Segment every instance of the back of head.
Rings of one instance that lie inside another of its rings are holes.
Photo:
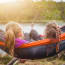
[[[34,40],[37,40],[38,35],[39,36],[37,31],[33,29],[32,29],[30,33],[30,38]]]
[[[29,33],[24,33],[24,40],[30,41],[30,38]]]
[[[14,53],[14,51],[15,39],[19,37],[18,33],[19,35],[20,31],[23,36],[22,31],[20,25],[17,23],[11,22],[13,23],[10,23],[6,24],[6,36],[5,34],[6,38],[7,47],[9,48],[9,52],[12,56]]]
[[[59,36],[61,33],[61,31],[58,25],[54,22],[51,22],[46,25],[45,35],[46,33],[46,38],[59,38]]]
[[[23,34],[21,26],[17,23],[13,22],[6,24],[6,31],[10,29],[13,30],[13,31],[15,35],[15,37],[17,37],[17,33],[21,32]]]

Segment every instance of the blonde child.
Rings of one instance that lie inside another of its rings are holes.
[[[6,40],[6,44],[9,50],[9,52],[13,57],[14,53],[14,49],[20,46],[21,44],[26,43],[27,43],[27,41],[22,39],[24,39],[24,35],[21,27],[18,23],[11,22],[13,23],[8,23],[6,26],[6,35],[5,33]]]

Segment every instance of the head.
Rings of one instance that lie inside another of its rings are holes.
[[[32,29],[30,33],[30,38],[34,40],[37,40],[38,34],[36,30]]]
[[[24,39],[30,41],[30,38],[29,33],[24,33]]]
[[[10,23],[6,24],[6,33],[5,34],[7,46],[9,50],[9,52],[12,56],[14,54],[14,50],[15,40],[17,38],[23,38],[23,33],[21,28],[19,24],[17,23],[11,22],[13,23]]]
[[[53,39],[58,38],[59,38],[59,36],[61,33],[61,31],[58,25],[54,22],[49,22],[46,26],[45,35],[46,33],[46,38],[55,38]]]

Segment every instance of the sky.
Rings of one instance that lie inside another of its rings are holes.
[[[53,0],[57,2],[62,1],[60,0]],[[65,1],[65,0],[62,0],[64,1]]]
[[[59,2],[62,0],[55,0],[53,1]],[[32,0],[36,2],[37,1],[42,1],[40,0]],[[63,0],[64,1],[65,3],[65,0]],[[48,1],[49,0],[47,0],[47,1]]]
[[[0,0],[0,3],[15,3],[19,0]],[[43,0],[33,0],[34,2],[41,1]],[[53,1],[59,2],[62,0],[55,0]],[[24,1],[26,0],[22,0],[20,1]],[[65,3],[65,0],[63,0],[64,1]],[[48,1],[49,0],[47,0],[47,1]]]

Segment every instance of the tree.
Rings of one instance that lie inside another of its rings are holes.
[[[52,0],[47,0],[50,1],[54,1]]]

